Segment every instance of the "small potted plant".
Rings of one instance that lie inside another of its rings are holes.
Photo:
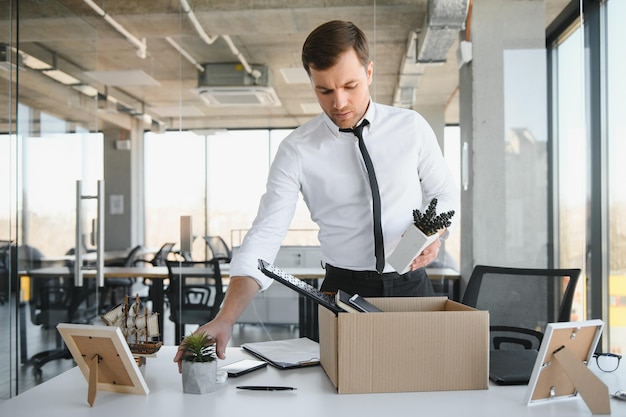
[[[398,273],[403,274],[409,271],[412,261],[428,246],[438,238],[438,231],[451,225],[450,219],[454,216],[454,210],[438,214],[436,213],[437,199],[433,198],[423,214],[418,209],[413,210],[413,223],[403,235],[397,247],[387,259]]]
[[[182,362],[182,373],[183,393],[202,394],[215,391],[216,387],[217,369],[216,341],[213,336],[204,332],[198,332],[185,337],[182,342],[184,349],[184,354]]]

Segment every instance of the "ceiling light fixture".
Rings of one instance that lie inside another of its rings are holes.
[[[4,43],[0,43],[0,69],[10,72],[14,71],[18,69],[18,65],[14,62],[18,56],[14,56],[12,52],[15,49]]]
[[[96,97],[98,94],[98,90],[95,88],[89,85],[85,84],[80,84],[76,85],[72,85],[72,88],[89,97]]]
[[[56,69],[51,69],[47,70],[40,71],[45,75],[64,85],[68,86],[76,84],[80,84],[80,80],[70,75],[63,71]]]
[[[52,65],[49,64],[31,55],[22,52],[22,63],[26,66],[34,70],[44,70],[53,69]]]

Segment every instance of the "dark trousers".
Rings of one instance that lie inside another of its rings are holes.
[[[396,272],[379,274],[375,271],[353,271],[335,267],[327,264],[325,278],[321,286],[321,291],[325,292],[334,293],[339,289],[351,294],[358,294],[364,297],[403,297],[416,296],[427,297],[434,296],[434,292],[432,284],[424,268],[408,272],[402,275]]]

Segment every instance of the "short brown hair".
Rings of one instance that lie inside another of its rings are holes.
[[[364,33],[355,25],[351,22],[337,20],[333,20],[319,26],[310,33],[304,43],[302,51],[302,61],[304,68],[310,76],[310,69],[323,70],[330,68],[336,63],[339,55],[353,48],[363,66],[367,67],[369,60],[369,47],[367,39]]]

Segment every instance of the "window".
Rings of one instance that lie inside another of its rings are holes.
[[[626,42],[626,36],[621,25],[626,17],[626,2],[612,0],[607,3],[607,53],[608,134],[608,187],[609,209],[608,229],[609,241],[609,295],[610,299],[608,323],[609,329],[609,347],[611,352],[623,354],[623,348],[626,344],[626,189],[621,180],[626,177],[626,166],[622,158],[626,155],[626,121],[623,116],[626,112],[626,106],[623,99],[626,94],[626,80],[623,75],[623,69],[626,64],[626,58],[623,53],[623,46]]]
[[[556,152],[558,185],[555,189],[557,193],[559,243],[558,266],[564,268],[580,268],[584,263],[584,257],[586,237],[586,205],[587,197],[585,192],[587,156],[584,118],[583,75],[583,57],[581,48],[582,32],[579,27],[557,47],[556,54],[556,77],[557,81],[556,116]],[[584,291],[584,279],[580,279],[574,302],[572,320],[585,320]],[[583,269],[582,276],[587,275]]]
[[[158,247],[166,241],[179,241],[179,219],[181,215],[192,215],[194,236],[211,235],[221,235],[229,245],[238,246],[255,217],[260,199],[265,190],[265,184],[271,162],[279,144],[292,130],[231,130],[219,132],[208,136],[187,132],[169,132],[162,134],[147,133],[145,139],[145,177],[146,235],[145,244],[150,247]],[[300,198],[290,230],[284,243],[288,245],[317,245],[317,226],[312,222],[307,208]],[[201,248],[194,242],[194,253]]]

